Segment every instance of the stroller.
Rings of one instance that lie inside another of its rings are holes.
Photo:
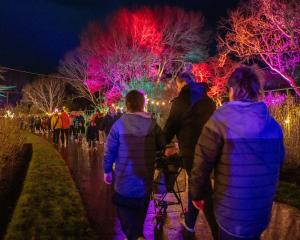
[[[155,239],[159,239],[162,234],[164,224],[167,217],[167,210],[169,206],[176,205],[180,205],[182,215],[185,211],[183,206],[182,199],[180,193],[185,191],[186,186],[186,182],[185,180],[186,176],[183,170],[183,159],[178,155],[173,155],[169,157],[165,157],[163,153],[159,153],[156,158],[155,167],[155,175],[154,179],[152,197],[154,204],[155,213],[154,224],[154,229]],[[173,195],[173,200],[167,200],[167,195]],[[180,180],[185,184],[179,184],[178,178],[180,175]]]

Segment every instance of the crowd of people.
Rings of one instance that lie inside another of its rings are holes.
[[[258,240],[270,221],[273,201],[280,171],[284,158],[284,150],[282,129],[270,114],[264,102],[260,101],[262,86],[257,73],[250,67],[242,66],[237,68],[228,80],[229,102],[217,109],[214,103],[207,95],[207,85],[195,82],[191,73],[179,73],[176,80],[179,95],[173,100],[169,116],[162,130],[153,118],[144,111],[145,98],[143,94],[136,90],[130,91],[125,98],[127,111],[112,127],[108,135],[103,159],[104,179],[105,183],[114,185],[115,194],[112,201],[116,206],[122,229],[128,240],[144,239],[143,226],[149,204],[153,181],[155,151],[164,151],[165,156],[171,156],[176,150],[165,147],[176,139],[179,146],[178,151],[183,159],[183,164],[188,176],[188,206],[187,211],[181,220],[182,228],[182,235],[184,239],[195,239],[195,224],[199,211],[203,211],[212,233],[213,239],[224,240]]]
[[[70,138],[74,140],[77,143],[87,142],[89,148],[96,150],[97,148],[96,143],[103,144],[114,122],[121,117],[122,113],[121,111],[116,111],[114,107],[110,107],[108,113],[104,115],[98,109],[94,114],[88,115],[83,112],[72,112],[69,114],[63,109],[59,112],[57,108],[52,114],[38,115],[30,115],[27,117],[18,117],[19,129],[27,129],[36,134],[48,135],[52,135],[52,140],[54,145],[67,146]]]

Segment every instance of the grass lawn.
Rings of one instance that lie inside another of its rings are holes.
[[[58,152],[45,140],[29,133],[27,137],[27,142],[32,143],[33,147],[33,153],[32,158],[24,184],[22,192],[19,199],[11,221],[9,225],[5,239],[95,239],[94,235],[89,225],[81,199],[65,163]]]

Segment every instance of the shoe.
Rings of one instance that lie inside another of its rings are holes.
[[[188,240],[194,240],[195,238],[195,229],[193,228],[188,227],[186,224],[185,220],[185,216],[183,214],[180,218],[180,223],[182,226],[182,231],[181,231],[183,239]]]
[[[184,228],[188,231],[191,232],[195,232],[195,229],[193,228],[188,227],[186,224],[185,220],[185,216],[183,213],[180,217],[180,223],[183,227]]]

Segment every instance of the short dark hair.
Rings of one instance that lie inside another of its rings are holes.
[[[192,73],[184,72],[182,72],[178,74],[177,77],[176,81],[177,81],[181,83],[186,82],[188,84],[189,84],[195,81],[195,78]]]
[[[228,82],[227,86],[233,88],[234,94],[234,99],[237,100],[258,100],[261,90],[261,83],[258,75],[254,69],[250,67],[244,66],[240,67],[239,67],[233,72],[228,81]]]
[[[128,92],[125,98],[126,106],[128,110],[132,112],[136,112],[143,111],[145,102],[145,98],[143,93],[137,90],[132,90]]]

